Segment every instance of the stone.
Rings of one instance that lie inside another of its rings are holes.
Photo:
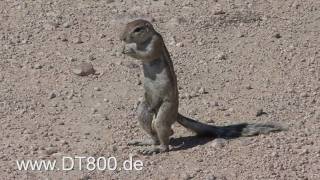
[[[278,39],[282,37],[280,34],[281,33],[276,33],[273,37]]]
[[[37,63],[34,65],[35,70],[36,69],[42,69],[43,66],[41,64]]]
[[[249,90],[252,89],[253,89],[251,85],[247,85],[245,88]]]
[[[62,27],[67,28],[71,27],[71,23],[67,21],[68,22],[63,23],[62,26]]]
[[[178,47],[184,47],[184,44],[181,42],[180,42],[175,45]]]
[[[53,92],[52,91],[49,95],[49,99],[52,99],[56,97],[57,95]]]
[[[50,147],[48,148],[43,152],[47,155],[51,155],[58,152],[58,150],[56,148]]]
[[[44,24],[44,26],[43,26],[45,30],[49,30],[50,31],[55,30],[58,26],[58,24],[56,23],[51,22],[51,23]]]
[[[216,101],[212,101],[210,102],[209,103],[210,107],[220,106],[218,105],[220,104]]]
[[[216,5],[216,6],[212,8],[212,13],[215,15],[221,15],[227,13],[221,8],[223,7],[219,4]]]
[[[264,114],[268,114],[265,112],[264,112],[262,108],[260,109],[258,109],[256,113],[256,117],[258,117]]]
[[[83,43],[82,39],[78,36],[74,38],[73,41],[74,44],[79,44]]]
[[[94,74],[95,73],[95,69],[94,69],[92,64],[87,62],[83,62],[80,64],[72,70],[74,74],[81,76],[87,76],[91,74]]]
[[[221,148],[225,146],[226,146],[227,142],[228,141],[222,138],[217,138],[213,140],[210,145],[213,147],[217,148]]]
[[[221,60],[226,60],[227,57],[225,53],[221,52],[220,52],[216,55],[216,59]]]
[[[206,94],[207,93],[204,87],[200,87],[202,88],[199,88],[198,92],[201,94]]]

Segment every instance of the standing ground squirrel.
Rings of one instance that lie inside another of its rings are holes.
[[[151,139],[142,141],[137,140],[127,143],[130,145],[154,145],[150,148],[143,149],[140,153],[147,155],[169,151],[169,137],[173,135],[172,124],[176,122],[196,133],[197,135],[204,136],[218,137],[227,138],[243,136],[253,136],[259,134],[263,134],[283,130],[280,126],[269,124],[248,124],[246,123],[220,127],[202,123],[186,117],[178,113],[179,100],[176,75],[174,71],[173,64],[162,37],[154,28],[151,23],[145,20],[140,19],[128,23],[122,33],[120,38],[125,44],[123,48],[123,53],[137,59],[141,60],[143,64],[144,82],[144,88],[145,90],[144,97],[138,108],[138,120],[143,130],[151,136]]]

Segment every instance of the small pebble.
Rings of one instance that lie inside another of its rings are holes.
[[[37,63],[37,64],[34,65],[34,68],[37,69],[42,69],[43,66]]]
[[[80,178],[78,179],[81,180],[88,180],[92,178],[88,175],[84,175]]]
[[[185,173],[181,175],[181,178],[184,180],[189,180],[193,178],[192,175],[188,174],[189,173]]]
[[[139,85],[143,84],[141,83],[143,82],[139,79],[138,79],[136,84]]]
[[[72,25],[71,24],[70,22],[66,22],[62,24],[62,27],[67,28],[68,28]]]
[[[67,145],[69,143],[65,140],[62,140],[60,141],[61,145]]]
[[[216,58],[219,60],[226,60],[226,54],[222,52],[221,52],[217,54]]]
[[[265,114],[267,113],[262,110],[264,109],[258,109],[256,113],[256,117],[258,117],[264,114]]]
[[[273,37],[277,38],[278,39],[282,37],[280,34],[281,33],[276,33]]]
[[[49,99],[52,99],[56,97],[56,94],[53,92],[52,91],[49,95]]]
[[[95,55],[90,54],[88,57],[89,60],[92,61],[96,59],[94,56]]]
[[[183,93],[185,94],[181,95],[181,99],[191,99],[193,97],[188,93]]]
[[[219,103],[216,101],[212,101],[208,103],[210,104],[209,105],[212,107],[219,106]]]
[[[95,69],[94,69],[92,64],[87,62],[84,62],[82,63],[76,67],[74,68],[73,69],[73,73],[80,76],[86,76],[92,74],[96,73],[95,72]]]
[[[55,30],[58,26],[58,24],[56,23],[51,22],[53,23],[48,23],[43,26],[45,30],[49,30],[50,31]]]
[[[178,47],[184,47],[184,44],[181,42],[180,42],[175,45]]]
[[[99,111],[95,108],[92,108],[91,111],[93,114]]]
[[[271,156],[274,157],[279,157],[279,154],[276,152],[272,152]]]
[[[62,42],[67,42],[68,41],[67,37],[63,36],[65,37],[62,37],[60,38]]]
[[[206,177],[206,180],[216,180],[217,178],[213,175],[208,175],[210,176]]]
[[[253,89],[251,85],[247,85],[246,88],[246,89],[251,90],[249,89]]]
[[[114,151],[115,153],[118,149],[117,146],[113,145],[115,146],[112,146],[113,153]]]
[[[308,97],[309,95],[305,92],[304,92],[299,95],[302,97]]]
[[[201,88],[200,87],[198,91],[200,94],[204,94],[208,93],[204,90],[206,89],[202,87]]]
[[[74,45],[75,44],[79,44],[83,43],[82,39],[79,37],[75,37],[73,40]]]
[[[227,13],[222,9],[222,8],[220,4],[217,4],[216,6],[212,8],[212,13],[215,15],[219,15]]]
[[[104,114],[103,116],[102,114],[103,120],[109,120],[109,117],[108,116]]]
[[[221,148],[225,146],[226,146],[227,142],[228,141],[222,138],[217,138],[213,140],[210,145],[213,147],[217,148]]]
[[[186,21],[184,18],[180,17],[180,18],[175,17],[171,19],[167,22],[167,26],[171,28],[173,28],[177,27],[182,23]]]
[[[58,150],[56,148],[50,147],[48,148],[43,152],[47,155],[51,155],[58,152]]]
[[[67,60],[71,62],[73,62],[77,61],[77,59],[73,57],[68,57]]]
[[[89,132],[85,132],[84,135],[90,135],[90,133]]]

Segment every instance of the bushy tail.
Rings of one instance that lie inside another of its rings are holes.
[[[284,130],[281,126],[273,124],[265,124],[261,123],[253,124],[244,123],[225,126],[216,126],[205,124],[184,116],[180,114],[178,114],[178,118],[177,122],[186,128],[189,129],[197,134],[197,135],[202,136],[206,136],[220,138],[232,138],[244,136],[254,136],[260,134],[266,134],[272,132],[276,132]]]

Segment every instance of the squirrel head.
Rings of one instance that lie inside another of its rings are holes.
[[[141,44],[151,39],[155,32],[155,31],[151,23],[145,20],[139,19],[128,23],[125,27],[123,31],[120,36],[120,40],[125,42],[128,43],[132,43]]]

